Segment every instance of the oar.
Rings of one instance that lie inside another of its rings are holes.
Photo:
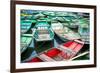
[[[85,55],[89,53],[89,51],[85,51],[87,52],[82,53],[77,56],[74,57],[68,60],[73,60],[77,58]]]

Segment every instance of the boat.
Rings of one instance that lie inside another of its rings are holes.
[[[60,22],[65,22],[65,20],[62,16],[58,16],[57,18],[56,16],[56,20]]]
[[[85,18],[89,18],[89,13],[78,13],[79,16]]]
[[[59,12],[54,13],[57,14],[55,15],[59,17],[66,16],[70,13],[66,12],[59,11]]]
[[[47,60],[48,61],[63,61],[63,58],[59,55],[61,52],[62,51],[57,48],[54,47],[49,50],[44,52],[43,54],[49,57]],[[42,58],[45,59],[47,57]]]
[[[28,34],[25,34],[21,35],[21,53],[22,53],[28,48],[32,41],[33,37],[30,33],[28,36]]]
[[[82,48],[84,46],[84,42],[80,40],[74,40],[70,41],[58,46],[58,49],[63,51],[62,52],[61,54],[64,59],[68,60],[76,56]]]
[[[44,18],[46,16],[40,12],[38,14],[34,15],[34,18],[37,19]]]
[[[28,48],[31,43],[34,37],[33,38],[35,31],[35,29],[32,29],[32,33],[30,34],[21,34],[21,53],[23,53],[27,48],[27,46]]]
[[[30,44],[32,40],[32,37],[26,36],[21,36],[21,53],[25,51]]]
[[[32,22],[31,20],[21,20],[21,32],[22,34],[25,33],[31,28]]]
[[[21,10],[21,20],[30,19],[32,16],[32,10]]]
[[[75,16],[68,16],[70,15],[62,17],[66,20],[64,21],[71,22],[77,21],[77,17]]]
[[[63,25],[66,26],[72,29],[77,29],[78,25],[79,26],[78,22],[78,18],[74,16],[67,16],[63,17],[65,19],[66,23]]]
[[[32,28],[34,29],[30,29],[32,30],[32,33],[28,34],[30,33],[26,34],[21,34],[21,53],[23,53],[27,48],[27,46],[28,48],[31,43],[34,37],[34,34],[36,29]]]
[[[64,41],[73,40],[77,39],[81,39],[80,35],[79,34],[79,33],[73,31],[67,27],[64,27],[62,23],[58,22],[52,22],[51,25],[52,28],[55,33]]]
[[[54,33],[50,26],[47,22],[48,21],[41,20],[37,22],[34,27],[36,30],[34,34],[34,37],[37,42],[42,41],[48,41],[53,40],[54,36]]]
[[[56,48],[54,47],[50,49],[45,51],[37,56],[39,58],[43,61],[49,62],[54,61],[52,62],[57,61],[66,61],[71,60],[75,57],[77,56],[77,55],[84,45],[84,42],[80,40],[72,40],[74,41],[70,41],[60,45],[57,47]],[[79,55],[77,58],[80,57]],[[83,55],[85,55],[84,53]]]
[[[47,16],[55,16],[55,12],[53,11],[43,11],[42,13]]]
[[[32,60],[27,61],[27,63],[39,62],[43,62],[44,61],[37,57],[34,58],[30,59]]]
[[[66,61],[71,60],[71,61],[81,56],[83,56],[87,54],[88,54],[88,52],[84,52],[80,54],[79,52],[82,51],[80,50],[85,48],[81,48],[84,46],[84,42],[80,40],[73,40],[68,42],[67,42],[60,45],[55,48],[56,47],[53,47],[49,49],[44,51],[45,52],[40,53],[36,56],[26,61],[29,62],[49,62],[62,61]],[[86,58],[85,58],[83,59],[88,59]]]
[[[89,20],[90,19],[85,18],[81,18],[79,21],[80,26],[79,27],[78,31],[81,36],[81,39],[86,43],[84,44],[89,44],[90,37],[89,39],[90,33]]]

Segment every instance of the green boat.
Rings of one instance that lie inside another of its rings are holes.
[[[50,26],[47,22],[48,21],[43,20],[39,20],[34,27],[36,30],[34,34],[34,37],[36,41],[46,41],[53,40],[54,36],[54,33]]]
[[[38,14],[34,15],[35,20],[36,19],[40,19],[45,17],[45,15],[40,12]]]
[[[47,16],[55,16],[55,12],[51,11],[43,11],[42,13]]]
[[[21,39],[21,53],[25,51],[29,46],[32,41],[33,37],[31,36],[23,36],[22,34]]]
[[[80,24],[78,32],[79,32],[81,36],[83,41],[87,44],[89,44],[90,37],[89,39],[90,32],[89,34],[90,30],[89,25],[89,19],[85,18],[83,18],[79,20],[79,24]]]
[[[31,28],[32,22],[31,20],[21,20],[21,32],[22,34],[25,33]]]
[[[63,17],[61,16],[67,16],[68,14],[68,12],[64,12],[60,11],[55,13],[57,15],[55,16],[61,17],[59,16]]]
[[[51,19],[54,21],[65,22],[65,19],[62,17],[58,16],[57,18],[57,16]]]

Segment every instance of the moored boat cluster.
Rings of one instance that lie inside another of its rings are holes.
[[[20,17],[21,23],[20,21],[21,29],[21,62],[34,62],[51,61],[61,61],[74,60],[74,57],[78,56],[80,54],[85,53],[80,51],[83,49],[86,49],[84,48],[83,48],[85,44],[88,45],[89,45],[89,26],[90,26],[89,19],[89,14],[87,13],[76,12],[72,12],[54,11],[48,11],[30,10],[21,10],[21,19]],[[87,51],[89,51],[89,47],[88,46]],[[89,52],[84,55],[86,55],[88,54],[89,56]]]

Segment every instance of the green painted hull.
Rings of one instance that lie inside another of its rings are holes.
[[[45,21],[41,21],[37,22],[34,28],[36,29],[35,34],[34,32],[34,37],[36,41],[48,41],[53,40],[54,36],[54,33],[49,24]]]
[[[30,44],[33,38],[29,36],[21,36],[21,53],[25,51]]]

